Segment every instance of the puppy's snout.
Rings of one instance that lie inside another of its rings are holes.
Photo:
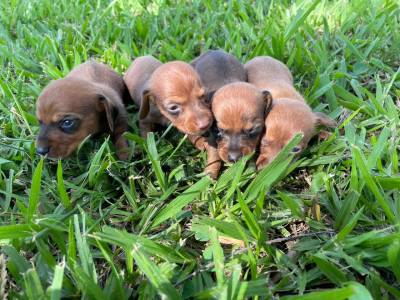
[[[202,118],[204,119],[199,119],[197,122],[197,126],[199,129],[200,130],[206,130],[210,127],[211,123],[209,119],[207,118]]]
[[[231,162],[235,162],[239,160],[242,156],[241,152],[239,151],[230,151],[228,154],[228,160]]]
[[[46,147],[38,146],[36,148],[36,153],[40,155],[44,155],[48,154],[48,153],[50,149],[50,147]]]

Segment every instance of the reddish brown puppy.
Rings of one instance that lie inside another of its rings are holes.
[[[148,83],[148,88],[144,91],[140,111],[140,119],[145,119],[151,111],[152,106],[156,105],[160,111],[177,129],[186,134],[193,135],[202,135],[208,130],[212,123],[212,115],[206,99],[205,91],[198,75],[191,65],[181,61],[173,61],[158,67],[152,74]]]
[[[202,137],[209,129],[213,123],[213,119],[206,93],[199,76],[192,66],[184,62],[178,61],[173,61],[158,67],[152,74],[148,82],[147,87],[143,92],[143,96],[139,114],[141,120],[145,120],[150,114],[153,109],[154,112],[156,106],[164,117],[168,119],[178,130],[188,135],[193,144],[200,150],[207,150],[207,165],[205,172],[213,178],[219,173],[215,171],[214,167],[210,167],[215,160],[215,148],[209,145],[206,140]]]
[[[307,146],[309,141],[317,132],[319,126],[335,127],[336,123],[323,113],[316,112],[314,113],[294,87],[292,75],[287,66],[275,59],[267,56],[263,56],[254,58],[245,64],[249,82],[259,89],[270,91],[273,99],[273,105],[265,120],[266,131],[262,138],[260,148],[260,153],[256,164],[259,169],[264,167],[271,162],[284,146],[292,139],[295,134],[301,132],[304,136],[299,145],[293,148],[293,152],[297,154],[304,150]]]
[[[163,64],[152,56],[143,56],[135,59],[124,76],[124,80],[127,87],[132,98],[139,108],[143,109],[142,104],[145,90],[146,94],[150,90],[149,83],[150,79],[155,70]],[[146,103],[148,111],[140,113],[142,116],[139,121],[140,132],[142,137],[146,138],[148,133],[154,131],[154,125],[168,126],[169,120],[163,116],[156,105],[150,105]]]
[[[218,132],[218,137],[217,142],[219,155],[224,162],[235,162],[243,156],[251,153],[255,151],[258,144],[264,131],[264,123],[265,115],[271,105],[272,99],[269,91],[261,91],[248,83],[239,82],[226,85],[217,91],[214,95],[212,102],[212,111],[214,115]]]
[[[55,158],[64,158],[70,155],[87,136],[103,133],[109,133],[115,145],[117,156],[121,159],[128,159],[128,143],[122,134],[127,130],[126,111],[123,102],[124,98],[129,97],[126,87],[121,77],[116,72],[106,65],[91,61],[83,64],[73,69],[65,78],[53,81],[41,92],[36,104],[36,114],[40,124],[40,131],[36,141],[36,150],[38,154],[45,155]]]
[[[230,83],[246,81],[247,77],[246,72],[242,64],[236,57],[221,50],[209,50],[201,55],[191,62],[191,64],[199,75],[206,92],[206,98],[210,103],[215,92],[222,87]],[[207,149],[208,164],[205,171],[213,176],[212,177],[216,178],[219,172],[221,165],[221,159],[218,153],[217,146],[214,134],[215,132],[215,123],[210,133],[207,138],[203,137],[199,137],[195,142],[197,144],[203,143]]]

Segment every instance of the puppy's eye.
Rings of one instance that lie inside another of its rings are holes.
[[[59,127],[63,132],[67,133],[71,133],[77,129],[78,125],[78,120],[74,119],[64,119],[59,123]]]
[[[258,136],[261,132],[262,127],[255,127],[245,132],[246,135],[250,138],[254,138]]]
[[[293,153],[297,153],[301,151],[301,148],[299,147],[294,147],[292,150]]]
[[[179,114],[181,111],[181,106],[177,104],[170,104],[166,107],[168,111],[168,112],[173,115],[179,115]]]

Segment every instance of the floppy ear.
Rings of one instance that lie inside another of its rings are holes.
[[[263,98],[265,105],[265,116],[267,115],[272,107],[272,100],[273,102],[272,96],[270,92],[266,90],[262,90]]]
[[[114,132],[114,125],[115,119],[118,113],[118,110],[112,101],[106,96],[102,94],[100,94],[98,95],[100,103],[104,108],[106,115],[109,128],[111,132]]]
[[[315,112],[314,114],[316,117],[316,121],[317,125],[321,125],[327,127],[332,128],[337,126],[337,123],[325,114],[320,112]]]
[[[106,114],[108,124],[111,134],[112,140],[116,148],[116,153],[119,159],[123,160],[127,160],[129,156],[128,146],[129,147],[128,143],[123,134],[125,132],[128,130],[127,119],[127,115],[126,110],[120,99],[115,99],[112,101],[113,97],[117,97],[116,95],[103,93],[98,95],[101,107],[102,105]]]
[[[147,90],[147,89],[143,91],[141,103],[139,111],[139,119],[141,120],[147,117],[147,116],[150,111],[150,102],[153,102],[154,100],[154,96],[152,96],[150,90]]]

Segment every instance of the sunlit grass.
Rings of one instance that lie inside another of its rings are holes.
[[[396,0],[350,1],[211,1],[94,1],[8,0],[0,2],[0,225],[0,298],[17,299],[163,299],[240,299],[252,297],[258,299],[400,299],[400,239],[399,228],[400,212],[399,135],[400,113],[400,6]],[[292,160],[289,151],[283,151],[270,167],[259,173],[255,173],[254,158],[247,158],[224,170],[217,182],[202,175],[206,155],[199,152],[174,129],[165,134],[158,132],[145,141],[138,136],[137,114],[133,105],[128,108],[130,131],[127,137],[132,145],[132,159],[128,162],[117,161],[109,139],[87,140],[70,159],[60,161],[42,160],[35,155],[34,141],[38,126],[35,116],[35,101],[41,90],[50,80],[62,77],[75,66],[92,57],[109,64],[122,74],[137,55],[152,54],[164,62],[177,59],[188,61],[209,48],[221,48],[235,55],[243,62],[257,55],[271,55],[287,63],[295,76],[295,83],[314,110],[324,111],[340,123],[327,140],[319,142],[315,139],[299,160]]]

